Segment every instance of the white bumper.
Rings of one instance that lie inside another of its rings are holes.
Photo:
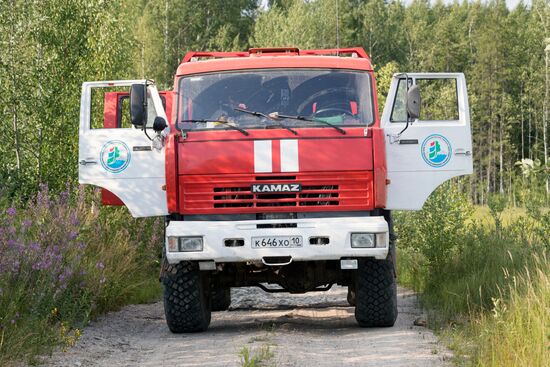
[[[166,229],[166,236],[202,236],[204,242],[203,251],[197,252],[170,252],[166,247],[167,261],[172,264],[185,260],[212,260],[219,263],[230,262],[262,261],[263,257],[278,256],[290,256],[292,261],[335,260],[346,258],[372,257],[378,259],[385,259],[388,253],[389,236],[387,223],[383,217],[347,217],[345,218],[327,218],[305,219],[238,221],[171,221]],[[262,236],[303,236],[303,247],[297,248],[252,248],[251,238]],[[351,248],[351,234],[356,232],[377,233],[377,248]],[[295,228],[257,228],[257,224],[277,224],[280,223],[297,223]],[[244,238],[244,246],[236,247],[226,247],[223,240],[232,238]],[[330,242],[326,245],[313,245],[309,244],[309,237],[327,236]]]

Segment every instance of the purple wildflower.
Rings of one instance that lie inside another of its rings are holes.
[[[34,252],[38,252],[41,248],[40,244],[36,243],[31,243],[28,248],[29,250]]]
[[[48,194],[48,186],[45,184],[40,184],[39,187],[39,191],[37,195],[37,202],[38,206],[49,209],[50,207],[50,200]]]
[[[13,207],[11,207],[7,209],[6,212],[8,215],[12,216],[16,215],[17,212],[15,208]]]
[[[67,191],[62,191],[59,196],[60,200],[59,200],[61,204],[65,205],[66,204],[67,204],[69,196],[69,192]]]
[[[12,272],[15,273],[19,272],[20,264],[21,263],[17,260],[15,260],[12,264]]]
[[[69,220],[70,224],[74,226],[78,226],[80,223],[80,221],[78,217],[77,216],[76,212],[72,212],[70,215]]]
[[[96,268],[99,269],[104,269],[105,267],[106,266],[102,263],[104,262],[98,261],[96,264]]]
[[[78,232],[74,231],[72,231],[68,234],[70,235],[68,236],[70,241],[74,240],[78,236]]]
[[[70,278],[72,275],[72,271],[70,268],[66,267],[60,275],[59,273],[58,279],[61,283],[65,283],[69,277]]]

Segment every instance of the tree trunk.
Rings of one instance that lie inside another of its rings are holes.
[[[21,176],[21,160],[20,137],[18,122],[18,118],[17,101],[16,94],[17,96],[17,74],[15,69],[17,64],[14,56],[14,52],[13,48],[16,43],[14,37],[15,39],[15,22],[11,22],[11,32],[9,44],[10,63],[9,67],[11,72],[12,92],[12,102],[11,109],[12,119],[12,123],[14,134],[14,147],[16,159],[16,163],[17,173],[20,178]],[[11,2],[11,7],[15,10],[15,1],[13,0]]]
[[[503,162],[503,129],[504,129],[502,120],[503,120],[502,116],[499,115],[499,191],[502,195],[504,193],[503,180],[504,171]]]
[[[550,45],[549,43],[545,51],[545,94],[543,106],[544,113],[543,116],[543,131],[544,163],[546,167],[548,160],[547,137],[547,129],[548,109],[549,87],[548,59],[548,54]],[[546,193],[548,197],[550,187],[549,186],[549,179],[547,176],[546,181]]]
[[[524,128],[524,120],[523,99],[523,84],[522,84],[520,92],[520,109],[521,129],[521,160],[525,159],[525,149]]]

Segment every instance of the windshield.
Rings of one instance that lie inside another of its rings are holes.
[[[278,127],[285,126],[293,128],[308,127],[326,128],[330,125],[343,126],[369,125],[374,121],[370,75],[366,72],[342,70],[310,69],[272,69],[270,70],[253,70],[204,74],[180,78],[179,87],[178,128],[186,130],[219,129],[232,128],[228,124],[244,129]]]

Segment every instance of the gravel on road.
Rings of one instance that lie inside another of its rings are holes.
[[[347,288],[335,287],[329,291],[296,295],[284,293],[270,294],[256,288],[232,289],[232,305],[229,311],[213,313],[209,330],[203,333],[187,334],[171,334],[165,323],[162,303],[128,306],[120,311],[108,314],[86,327],[78,344],[64,353],[60,351],[42,360],[43,367],[105,366],[241,366],[240,352],[245,348],[252,354],[269,348],[271,357],[264,360],[264,366],[310,366],[314,367],[331,366],[408,366],[450,366],[451,353],[442,346],[432,332],[424,327],[414,326],[414,320],[422,316],[415,293],[399,287],[398,294],[399,315],[395,327],[366,329],[357,327],[354,317],[354,308],[349,306],[346,300]]]

